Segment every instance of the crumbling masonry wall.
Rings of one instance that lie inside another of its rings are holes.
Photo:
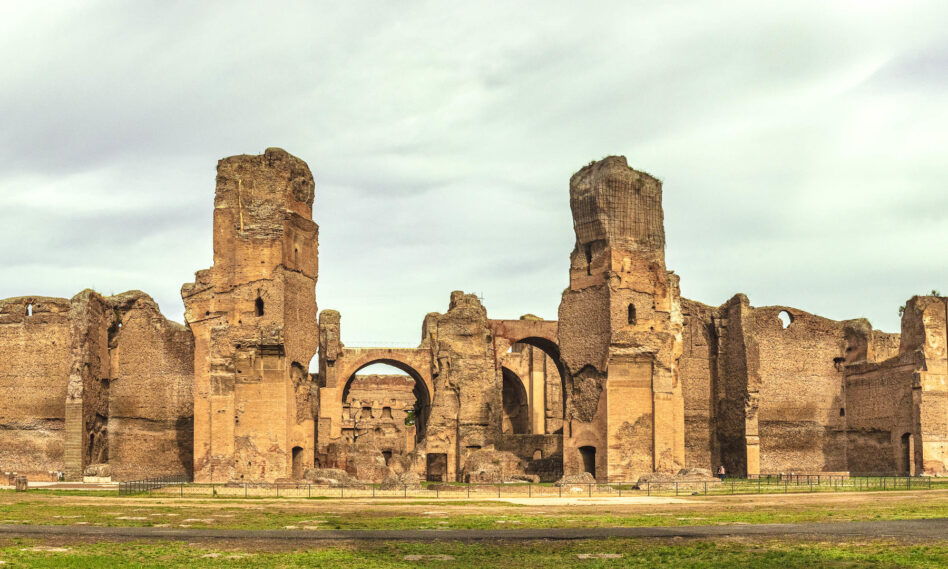
[[[87,465],[110,462],[115,479],[141,478],[157,473],[186,474],[190,466],[174,459],[182,453],[190,453],[191,396],[190,335],[182,326],[166,321],[150,298],[137,290],[106,298],[88,289],[71,298],[24,297],[0,301],[0,386],[9,403],[2,414],[0,468],[47,480],[54,472],[62,472],[68,480],[80,479]],[[135,324],[145,313],[152,327],[164,331],[173,330],[162,343],[151,338],[137,338],[137,333],[122,327]],[[129,393],[142,403],[134,407],[123,404]],[[169,447],[151,444],[156,438],[174,441]],[[169,392],[182,393],[176,400],[158,399]],[[147,434],[131,428],[144,420]]]
[[[65,471],[65,405],[68,381],[72,360],[72,326],[69,316],[70,304],[68,299],[41,297],[23,297],[0,300],[0,394],[4,403],[0,410],[0,469],[38,477],[48,477],[49,471]]]
[[[153,300],[145,294],[136,291],[111,298],[117,318],[110,344],[111,364],[108,411],[109,461],[115,479],[134,479],[181,474],[190,475],[193,467],[193,337],[185,326],[166,320]]]
[[[661,181],[628,167],[625,158],[614,156],[592,163],[578,172],[570,179],[570,200],[577,242],[571,256],[569,288],[564,292],[559,311],[559,342],[563,364],[567,372],[567,403],[564,439],[564,470],[567,474],[594,470],[598,480],[633,480],[651,471],[677,472],[685,462],[684,407],[677,363],[681,353],[682,321],[677,277],[665,269]]]
[[[314,464],[314,389],[308,369],[318,343],[316,295],[318,226],[311,220],[315,182],[306,163],[280,149],[270,148],[261,156],[233,156],[219,161],[214,208],[214,266],[197,273],[195,282],[182,287],[187,322],[194,336],[194,476],[196,481],[272,481],[285,478],[300,478],[304,470]]]

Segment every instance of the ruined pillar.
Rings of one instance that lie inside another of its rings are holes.
[[[594,471],[597,480],[635,480],[641,474],[654,471],[676,471],[684,465],[684,407],[677,366],[681,351],[682,318],[679,305],[678,278],[665,267],[661,182],[649,175],[629,168],[625,158],[613,156],[594,162],[577,172],[570,180],[570,198],[576,241],[571,257],[569,288],[564,292],[559,311],[559,338],[562,362],[567,372],[567,415],[564,427],[564,473]]]
[[[314,463],[314,424],[309,366],[318,344],[316,296],[318,228],[311,217],[315,183],[306,163],[281,149],[271,148],[259,156],[240,155],[224,159],[218,163],[214,216],[214,266],[196,273],[196,282],[182,286],[187,322],[195,336],[194,395],[194,478],[201,482],[242,481],[271,481],[289,476]]]
[[[324,452],[329,442],[341,438],[342,398],[338,390],[343,390],[348,377],[340,377],[335,364],[342,354],[343,344],[341,340],[341,314],[334,310],[323,310],[319,316],[319,410],[316,427],[317,435],[317,453]]]
[[[920,472],[927,475],[948,475],[948,298],[932,296],[917,296],[907,301],[903,315],[900,353],[916,351],[919,355],[919,366],[913,378],[914,433],[906,433],[905,441],[895,445],[899,433],[893,433],[893,445],[909,456],[906,472]]]
[[[432,313],[426,316],[423,332],[425,344],[431,348],[434,374],[433,381],[434,386],[431,410],[427,425],[426,445],[428,478],[452,481],[459,479],[470,454],[477,450],[494,448],[501,432],[502,411],[500,374],[495,364],[491,334],[485,309],[476,295],[455,291],[451,295],[449,310],[444,314]]]
[[[546,387],[547,375],[545,363],[546,354],[534,346],[527,346],[528,370],[527,387],[529,404],[530,426],[530,432],[534,434],[545,434],[546,412],[545,406],[546,400]]]

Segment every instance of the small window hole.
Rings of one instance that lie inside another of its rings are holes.
[[[630,303],[628,306],[628,312],[627,317],[629,325],[635,325],[637,322],[635,305]]]
[[[845,410],[844,408],[840,408],[839,411],[839,415],[840,417],[844,417],[845,415]]]
[[[262,317],[264,314],[264,302],[262,298],[258,296],[255,302],[255,312],[257,317]]]
[[[792,323],[794,319],[792,315],[788,311],[784,310],[778,314],[778,318],[780,319],[781,323],[783,329],[787,329]]]

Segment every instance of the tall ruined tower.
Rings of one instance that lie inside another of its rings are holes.
[[[187,322],[194,335],[194,477],[196,481],[266,481],[301,476],[304,469],[314,464],[314,401],[308,368],[318,344],[316,295],[318,226],[312,220],[314,180],[306,163],[281,149],[268,148],[262,156],[241,155],[223,159],[218,163],[214,217],[214,265],[196,273],[196,282],[182,286]]]
[[[598,480],[636,480],[639,475],[654,471],[676,471],[684,465],[684,406],[677,365],[681,352],[682,323],[677,276],[666,270],[661,181],[628,167],[625,157],[611,156],[582,168],[570,179],[570,201],[577,241],[571,255],[570,282],[559,308],[559,338],[561,358],[567,372],[567,415],[564,427],[564,473],[593,472]]]

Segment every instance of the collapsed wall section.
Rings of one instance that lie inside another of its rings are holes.
[[[683,319],[682,342],[682,354],[679,364],[684,410],[685,466],[689,468],[711,468],[711,465],[720,463],[716,434],[715,403],[720,396],[714,391],[717,384],[717,370],[713,363],[717,357],[718,341],[713,322],[717,309],[682,297],[681,302]]]
[[[838,472],[847,470],[846,409],[842,377],[836,360],[843,352],[844,324],[787,307],[751,308],[751,319],[758,349],[758,372],[760,379],[757,419],[760,439],[760,472],[770,473],[793,472]],[[778,318],[782,312],[788,320],[787,326]]]
[[[193,367],[194,359],[193,338],[187,327],[164,319],[151,297],[137,291],[111,297],[117,320],[110,344],[111,362],[108,415],[109,435],[109,462],[113,478],[124,480],[183,474],[191,475],[193,466]]]
[[[495,449],[499,442],[502,422],[501,382],[500,371],[495,366],[495,356],[486,311],[476,295],[455,291],[451,295],[449,309],[445,314],[432,313],[426,316],[423,328],[424,344],[431,348],[433,392],[425,442],[427,479],[432,480],[452,481],[462,480],[469,458],[478,451]]]

